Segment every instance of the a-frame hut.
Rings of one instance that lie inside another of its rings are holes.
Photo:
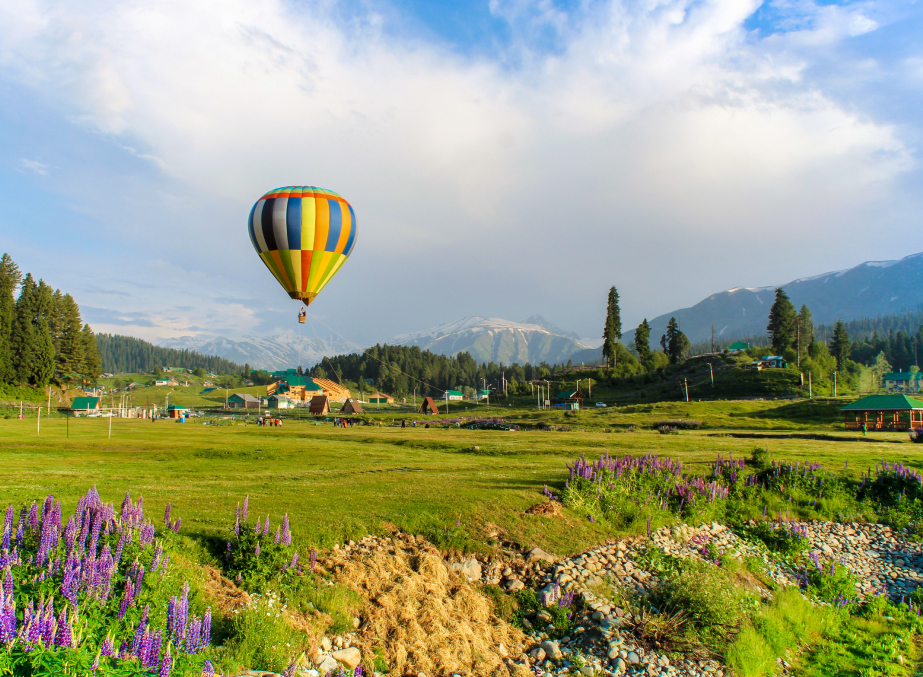
[[[347,398],[342,407],[341,412],[343,414],[363,414],[363,409],[361,403],[357,400],[353,398]]]
[[[309,413],[315,415],[325,415],[330,413],[330,406],[328,396],[323,395],[312,396],[309,406]]]
[[[440,414],[434,400],[432,397],[425,397],[417,413],[430,414]]]

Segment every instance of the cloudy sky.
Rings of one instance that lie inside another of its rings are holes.
[[[923,8],[914,1],[708,0],[393,0],[129,0],[0,0],[0,245],[26,270],[75,295],[93,328],[151,339],[203,333],[226,335],[263,334],[295,326],[297,309],[254,254],[244,225],[251,206],[267,190],[284,185],[317,185],[339,192],[355,207],[360,238],[351,258],[311,308],[318,318],[355,342],[375,341],[474,314],[520,320],[536,313],[586,337],[601,333],[607,287],[617,285],[627,324],[693,303],[713,292],[737,286],[758,286],[923,251],[921,146],[923,141]]]

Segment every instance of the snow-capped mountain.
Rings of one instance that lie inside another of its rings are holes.
[[[477,361],[510,364],[515,362],[536,364],[544,361],[550,363],[562,363],[572,358],[575,362],[596,360],[598,351],[594,351],[571,336],[559,334],[542,325],[472,315],[451,323],[445,324],[420,332],[399,335],[387,342],[394,345],[413,345],[432,352],[451,355],[466,351]]]
[[[923,302],[923,252],[893,261],[869,261],[851,268],[798,279],[781,286],[797,308],[807,304],[816,324],[899,313],[917,310]],[[693,306],[661,315],[651,321],[651,344],[656,345],[671,316],[680,321],[682,331],[693,341],[707,341],[714,325],[716,340],[721,337],[721,346],[738,337],[765,334],[769,311],[774,299],[775,286],[764,287],[739,287],[714,294]]]
[[[240,364],[248,363],[254,368],[273,370],[302,366],[307,369],[320,362],[323,357],[359,351],[356,347],[338,338],[330,338],[322,339],[301,337],[291,330],[267,337],[245,336],[238,340],[206,336],[187,336],[164,340],[157,344],[163,347],[194,350],[202,354],[216,355]]]

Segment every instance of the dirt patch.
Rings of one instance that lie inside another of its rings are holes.
[[[238,588],[233,582],[226,578],[218,570],[206,565],[202,567],[207,576],[205,583],[206,595],[212,599],[216,607],[224,617],[250,602],[250,597],[248,593]]]
[[[540,515],[552,517],[560,517],[563,515],[563,511],[561,503],[553,500],[549,500],[535,505],[525,511],[527,514]]]
[[[367,600],[362,616],[357,645],[365,656],[372,656],[380,649],[393,675],[425,673],[439,675],[456,673],[481,675],[526,677],[529,673],[525,666],[508,665],[504,659],[522,654],[526,637],[522,632],[493,615],[491,601],[461,575],[449,569],[433,545],[407,536],[394,538],[366,538],[355,547],[332,552],[326,564],[338,582],[351,588]]]

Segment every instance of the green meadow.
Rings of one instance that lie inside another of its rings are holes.
[[[520,407],[501,411],[506,420],[535,426],[541,422],[559,429],[507,431],[441,427],[434,420],[395,409],[365,415],[366,424],[343,429],[328,422],[287,417],[282,428],[259,427],[235,417],[196,419],[186,422],[115,419],[106,419],[44,418],[38,435],[35,419],[0,418],[0,467],[4,468],[0,502],[28,502],[51,493],[72,505],[94,484],[107,501],[118,501],[128,491],[156,513],[170,501],[186,533],[219,536],[233,523],[235,505],[247,495],[254,513],[289,514],[296,535],[319,547],[385,530],[391,525],[425,535],[444,547],[480,550],[496,545],[486,533],[498,526],[507,541],[523,545],[538,545],[561,555],[578,551],[615,535],[604,526],[566,509],[562,520],[524,512],[542,499],[545,485],[558,494],[568,476],[565,464],[582,455],[659,454],[680,459],[687,470],[703,474],[718,455],[748,458],[755,447],[766,448],[776,460],[820,463],[823,468],[857,475],[883,459],[923,468],[923,445],[912,445],[905,434],[845,432],[836,411],[843,401],[749,401],[670,403],[589,410],[574,416]],[[657,422],[677,419],[706,421],[704,428],[665,435],[652,428]],[[489,414],[485,406],[454,412],[437,420]],[[419,421],[417,427],[393,426],[400,419]],[[490,416],[497,416],[502,408],[491,407]]]

